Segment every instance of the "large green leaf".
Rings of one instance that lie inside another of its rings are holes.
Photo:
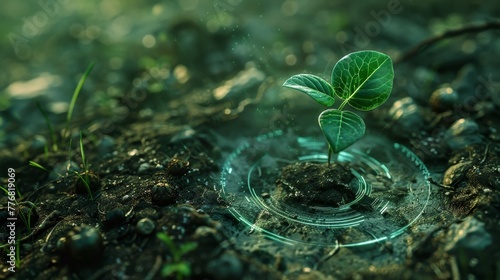
[[[321,78],[317,76],[309,74],[299,74],[291,77],[284,82],[283,86],[294,89],[298,90],[305,93],[311,97],[316,101],[321,104],[325,106],[332,106],[334,103],[334,94],[332,86],[328,82]]]
[[[347,55],[337,62],[332,71],[332,84],[336,95],[345,101],[339,107],[340,110],[347,104],[358,110],[366,111],[371,110],[379,106],[386,101],[392,91],[394,72],[391,58],[387,55],[376,51],[359,51]]]
[[[335,109],[328,109],[321,113],[318,120],[321,128],[328,142],[333,153],[338,153],[353,144],[363,136],[365,132],[365,125],[363,120],[355,113],[348,111],[342,111]]]

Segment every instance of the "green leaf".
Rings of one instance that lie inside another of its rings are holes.
[[[64,132],[66,134],[68,134],[69,125],[71,121],[75,105],[81,90],[87,78],[92,70],[94,66],[95,62],[91,62],[89,66],[87,68],[83,75],[80,79],[73,93],[73,94],[68,110]]]
[[[51,172],[50,171],[38,163],[33,161],[29,161],[29,165],[43,170],[47,172]]]
[[[83,145],[83,139],[82,132],[80,129],[80,142],[79,140],[81,154],[82,160],[82,165],[85,172],[86,170],[87,172],[88,168],[87,164],[84,150]]]
[[[387,55],[376,51],[359,51],[347,55],[337,62],[332,71],[332,84],[335,94],[344,101],[339,107],[339,111],[347,104],[358,110],[366,111],[371,110],[379,106],[387,100],[392,90],[394,74],[393,66],[391,58]]]
[[[178,251],[177,248],[170,237],[166,234],[162,232],[158,232],[156,236],[157,236],[157,238],[163,241],[167,246],[171,252],[174,258],[180,258],[181,256]]]
[[[161,273],[163,277],[166,277],[175,274],[185,276],[190,276],[191,272],[191,269],[188,263],[184,262],[179,262],[181,263],[177,263],[167,264],[163,266]]]
[[[317,76],[309,74],[299,74],[291,77],[284,82],[283,86],[297,90],[305,93],[311,97],[316,101],[321,104],[325,106],[332,106],[334,103],[334,94],[332,86],[328,82],[321,78]]]
[[[183,255],[197,248],[197,243],[191,242],[187,242],[189,243],[185,243],[180,246],[179,249],[180,254]]]
[[[365,125],[363,120],[355,113],[348,111],[342,111],[334,109],[330,109],[322,112],[319,117],[319,124],[326,138],[333,153],[338,153],[353,144],[363,136],[365,132]]]

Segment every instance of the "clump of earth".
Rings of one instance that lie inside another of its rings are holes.
[[[292,204],[299,204],[311,206],[328,207],[338,207],[355,199],[355,192],[353,188],[355,181],[355,177],[347,167],[341,164],[337,163],[329,165],[325,163],[324,164],[307,162],[299,162],[287,166],[283,168],[281,175],[276,182],[277,189],[276,192],[277,196],[282,202]]]

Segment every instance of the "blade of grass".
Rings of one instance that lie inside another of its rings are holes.
[[[64,131],[64,139],[68,131],[69,125],[72,118],[72,116],[77,99],[84,84],[87,78],[92,70],[94,66],[95,62],[91,62],[85,72],[82,76],[77,85],[74,92],[70,103],[66,120],[66,123]]]
[[[3,193],[4,191],[7,196],[8,194],[9,193],[7,189],[1,186],[0,185],[0,189],[1,191],[2,189]]]
[[[74,171],[75,175],[81,180],[85,187],[91,199],[93,200],[92,190],[91,189],[88,181],[78,173],[79,172]]]
[[[29,165],[43,170],[49,172],[50,172],[50,171],[38,163],[37,163],[33,161],[29,161]]]
[[[8,197],[9,195],[9,191],[5,188],[1,186],[0,185],[0,190],[4,192]],[[19,188],[16,188],[17,198],[17,199],[21,199],[22,197],[21,192],[20,194]]]
[[[84,147],[83,149],[83,144],[82,131],[80,131],[80,148],[82,160],[82,166],[85,173],[87,170],[87,164],[85,156]]]
[[[88,170],[88,166],[87,163],[83,146],[83,138],[82,131],[80,131],[80,148],[82,160],[82,166],[85,178],[84,176],[84,178],[86,182],[90,182],[88,174],[89,174]],[[90,191],[90,188],[89,189]],[[92,195],[91,196],[92,198]]]

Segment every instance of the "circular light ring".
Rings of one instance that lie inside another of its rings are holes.
[[[326,163],[328,157],[325,140],[311,137],[298,137],[290,133],[286,134],[281,130],[256,137],[243,143],[227,158],[220,176],[220,188],[222,196],[229,204],[229,212],[240,221],[269,238],[288,244],[295,244],[299,243],[330,246],[337,244],[344,247],[365,245],[393,238],[400,234],[420,217],[428,202],[430,193],[429,172],[421,160],[407,148],[397,143],[392,143],[380,136],[368,135],[338,155],[337,161],[348,166],[356,179],[353,185],[354,200],[342,202],[338,207],[331,207],[289,204],[280,200],[276,193],[276,180],[280,175],[282,168],[290,164],[300,162]]]

